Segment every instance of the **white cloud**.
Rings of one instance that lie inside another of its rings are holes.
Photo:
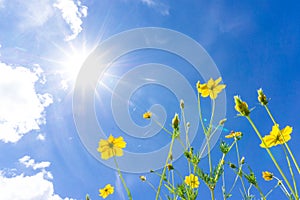
[[[64,199],[54,192],[54,187],[52,181],[53,177],[51,173],[45,170],[45,168],[49,167],[51,163],[49,162],[37,162],[29,156],[25,156],[21,158],[20,157],[19,162],[29,168],[29,167],[35,170],[42,170],[29,176],[24,174],[24,173],[17,175],[17,170],[13,169],[9,170],[9,169],[0,170],[0,189],[1,187],[0,199],[6,199],[29,200],[73,200],[66,197]]]
[[[72,200],[69,198],[62,198],[58,195],[54,193],[54,188],[53,184],[45,171],[39,172],[31,176],[27,176],[23,174],[15,176],[9,177],[2,171],[0,171],[0,189],[1,187],[0,199],[6,199],[29,200]]]
[[[27,168],[32,167],[34,170],[39,169],[44,169],[50,166],[51,163],[49,162],[44,162],[46,161],[37,163],[36,164],[35,160],[30,158],[31,157],[27,155],[19,159],[19,162],[27,167]]]
[[[161,13],[161,14],[166,16],[169,15],[169,7],[165,4],[157,0],[141,0],[141,2],[152,8],[153,8]]]
[[[38,134],[38,136],[36,138],[37,140],[44,141],[46,138],[44,134]]]
[[[22,67],[18,67],[14,68],[10,66],[0,62],[0,97],[0,140],[6,143],[9,142],[13,142],[14,143],[21,139],[24,135],[31,131],[40,129],[40,125],[46,123],[45,117],[45,113],[44,109],[48,106],[53,102],[51,95],[47,93],[43,94],[38,94],[35,89],[35,84],[39,81],[43,81],[39,75],[40,71],[38,70],[34,72],[26,68]]]
[[[81,5],[81,2],[79,1],[78,0],[76,4],[73,0],[57,0],[57,3],[53,4],[53,6],[57,8],[61,11],[62,15],[63,18],[68,25],[69,25],[72,32],[72,34],[67,36],[66,36],[65,40],[67,41],[72,40],[77,37],[77,36],[82,30],[82,26],[81,28],[82,23],[83,23],[81,18],[87,16],[87,12],[88,8],[85,6]]]

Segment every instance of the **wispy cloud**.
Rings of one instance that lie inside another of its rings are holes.
[[[27,68],[19,66],[20,67],[13,67],[0,62],[0,101],[0,140],[6,143],[10,142],[14,143],[20,140],[23,136],[31,131],[40,129],[40,125],[46,123],[45,114],[45,108],[49,106],[53,101],[52,97],[49,93],[39,94],[35,88],[35,84],[45,82],[41,74],[42,72],[40,67],[36,66],[36,70],[31,70]]]
[[[51,5],[51,0],[42,0],[44,1],[36,0],[31,0],[30,2],[21,0],[21,1],[14,2],[14,4],[18,3],[19,8],[22,9],[22,12],[18,12],[18,10],[16,10],[16,14],[20,16],[20,21],[19,26],[24,29],[41,26],[45,24],[53,15],[54,11]]]
[[[86,17],[88,8],[85,6],[81,5],[81,3],[82,2],[78,1],[76,3],[72,0],[57,0],[57,3],[53,4],[54,7],[58,8],[61,12],[63,18],[68,25],[69,25],[72,32],[73,33],[65,37],[65,40],[69,41],[77,37],[77,36],[82,30],[82,26],[81,28],[82,23],[83,23],[81,18]]]
[[[23,164],[27,167],[31,167],[34,169],[39,169],[42,171],[29,176],[22,173],[22,174],[17,175],[15,169],[10,171],[9,169],[4,170],[0,170],[0,189],[1,187],[0,199],[36,200],[41,200],[39,199],[48,200],[73,200],[67,197],[65,198],[60,197],[59,195],[54,193],[54,186],[52,181],[53,177],[51,173],[45,170],[46,167],[50,166],[50,162],[39,162],[41,163],[36,162],[28,156],[24,156],[23,158],[19,159],[19,162]]]
[[[42,162],[36,163],[35,160],[30,157],[30,156],[27,155],[19,159],[19,162],[27,167],[27,168],[32,167],[34,170],[39,169],[44,169],[50,166],[51,163],[49,162]]]
[[[170,14],[169,11],[169,6],[163,3],[159,0],[141,0],[141,2],[154,9],[161,13],[161,14],[166,16]]]

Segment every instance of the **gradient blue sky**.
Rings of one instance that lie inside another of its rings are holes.
[[[244,136],[240,143],[240,150],[262,184],[263,191],[268,191],[276,182],[264,182],[260,175],[263,170],[272,171],[280,177],[265,151],[259,147],[259,140],[245,119],[235,117],[233,96],[238,94],[252,107],[256,107],[253,113],[253,118],[262,133],[267,134],[271,130],[272,122],[257,102],[256,90],[261,87],[271,99],[269,107],[282,127],[289,125],[293,127],[292,139],[289,144],[299,162],[300,158],[297,146],[300,140],[299,94],[300,80],[299,75],[300,57],[300,3],[296,1],[194,1],[146,0],[73,0],[0,0],[0,151],[0,199],[84,199],[86,193],[90,194],[92,199],[101,199],[98,195],[98,189],[111,182],[116,188],[116,192],[110,199],[124,199],[121,183],[115,171],[105,166],[90,155],[81,142],[77,133],[72,114],[72,89],[81,64],[92,50],[101,42],[113,35],[129,29],[145,27],[162,27],[178,31],[192,38],[204,47],[217,66],[226,85],[227,107],[227,118],[226,129],[242,131]],[[107,133],[122,135],[119,129],[111,119],[109,89],[113,89],[115,82],[127,71],[140,64],[151,62],[160,62],[176,67],[183,65],[187,68],[182,71],[193,86],[197,80],[203,80],[200,75],[196,75],[186,62],[163,52],[147,50],[122,57],[107,73],[113,75],[103,80],[107,88],[98,87],[98,92],[102,95],[97,108],[97,115]],[[162,102],[165,107],[169,121],[178,110],[178,100],[166,89],[163,94],[169,98],[162,98],[156,91],[161,89],[154,86],[148,86],[138,90],[131,99],[140,108],[139,112],[131,112],[132,117],[140,126],[148,123],[137,118],[153,104]],[[154,199],[154,192],[145,184],[139,183],[138,174],[124,174],[135,199]],[[168,143],[168,138],[163,135],[152,139],[149,143],[143,139],[128,143],[129,150],[138,151],[139,146],[145,147],[143,151],[155,150],[151,144],[162,145]],[[203,183],[200,189],[201,199],[208,199],[209,193]],[[278,188],[269,198],[282,200],[283,196]],[[279,147],[273,150],[280,161],[285,162]],[[151,173],[147,179],[157,185],[158,179]],[[234,191],[234,199],[241,199],[238,187]],[[220,158],[216,147],[213,151],[215,162]],[[179,159],[176,164],[184,171],[183,159]],[[221,199],[221,190],[217,190],[217,199]],[[229,186],[233,176],[229,174],[228,181]],[[129,140],[130,136],[122,134]],[[234,153],[230,158],[235,160]],[[224,130],[222,137],[228,132]]]

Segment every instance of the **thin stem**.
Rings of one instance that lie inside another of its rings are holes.
[[[212,175],[212,163],[210,151],[210,139],[208,135],[207,137],[206,141],[207,139],[207,143],[208,157],[209,163],[210,175]]]
[[[237,156],[239,169],[238,174],[241,181],[244,192],[244,194],[247,194],[245,186],[243,179],[240,175],[242,168],[242,164],[240,163],[241,159],[240,161],[240,155],[238,145],[238,143],[237,142],[235,143]],[[235,141],[238,141],[237,140],[235,137]]]
[[[264,196],[266,197],[272,193],[279,185],[278,183]]]
[[[132,196],[129,189],[128,188],[124,179],[120,170],[115,156],[113,156],[114,160],[117,170],[118,174],[125,189],[127,193],[128,199],[131,200],[132,200]]]
[[[190,147],[190,144],[188,134],[189,129],[186,123],[185,115],[184,110],[183,106],[182,108],[181,106],[181,113],[184,126],[186,138],[186,149],[187,151]],[[189,173],[191,173],[191,167],[190,160],[188,160],[188,165]]]
[[[185,117],[184,108],[181,108],[181,113],[184,126],[186,138],[186,148],[189,148],[190,146],[188,134],[188,127],[187,126]]]
[[[156,122],[161,128],[162,129],[165,131],[166,131],[166,133],[170,134],[168,135],[173,135],[173,133],[168,130],[163,126],[162,127],[162,123],[161,125],[157,120],[153,119],[155,123]],[[185,146],[183,142],[180,138],[181,137],[177,138],[179,142],[183,148],[184,150],[185,148]]]
[[[293,161],[294,165],[295,165],[298,172],[300,175],[300,169],[296,160],[294,157],[294,156],[287,143],[284,143],[284,144],[288,151]],[[264,106],[267,112],[275,126],[277,124],[267,105]],[[282,137],[283,139],[285,138],[283,137]]]
[[[278,182],[279,185],[280,183],[280,187],[284,194],[290,199],[291,199],[291,195],[289,193],[280,179],[275,176],[273,176],[275,180],[276,179]]]
[[[211,154],[210,151],[211,151],[210,146],[210,137],[212,128],[212,124],[214,116],[215,108],[215,101],[216,100],[212,99],[212,112],[211,116],[208,130],[206,134],[207,140],[208,157],[209,163],[210,175],[212,175],[212,169],[213,171],[212,166]]]
[[[285,154],[286,159],[288,164],[288,167],[290,171],[290,173],[292,177],[293,184],[296,195],[298,197],[297,185],[295,179],[295,178],[292,167],[291,166],[289,158],[287,154],[286,150],[283,145],[281,145],[283,150]]]
[[[201,106],[200,101],[200,95],[198,91],[198,110],[199,116],[203,131],[204,131],[205,134],[206,132],[206,128],[205,128],[202,116]]]
[[[211,132],[213,119],[214,118],[215,110],[215,101],[216,100],[212,99],[212,112],[209,125],[209,132]]]
[[[174,173],[175,172],[171,171],[172,183],[173,189],[174,187],[175,182],[174,179]],[[173,197],[174,200],[176,199],[176,195],[174,192]]]
[[[289,182],[286,177],[282,170],[278,164],[278,163],[274,157],[271,151],[267,148],[265,148],[268,154],[272,160],[275,165],[277,169],[280,173],[286,183],[288,187],[291,191],[293,193],[294,197],[298,198],[295,193]],[[263,142],[264,146],[268,147],[267,146],[262,138],[262,137],[260,133],[253,122],[249,116],[246,116],[246,117],[254,130],[261,141]]]
[[[162,175],[160,179],[159,185],[157,191],[156,195],[155,200],[157,200],[159,196],[162,184],[163,179],[166,171],[166,169],[170,155],[171,155],[174,142],[175,138],[173,133],[172,136],[172,138],[168,154],[163,170]]]
[[[300,169],[296,160],[294,157],[294,156],[287,143],[284,144],[286,148],[288,151],[288,152],[292,159],[294,164],[295,165],[298,172],[300,175]]]
[[[211,195],[211,199],[214,200],[215,200],[215,198],[214,189],[210,189]]]
[[[155,192],[156,194],[157,191],[153,184],[148,181],[146,181],[147,183]],[[162,200],[162,198],[163,197],[159,196],[160,200]]]
[[[226,191],[225,176],[225,170],[222,174],[222,184],[223,182],[222,187],[223,199],[226,200],[227,199],[226,195],[227,197]]]

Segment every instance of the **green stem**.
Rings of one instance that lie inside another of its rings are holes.
[[[294,164],[295,165],[298,172],[300,175],[300,169],[296,160],[294,157],[294,156],[287,143],[284,144],[286,148],[288,151],[288,152],[292,159]]]
[[[238,143],[237,142],[235,143],[237,156],[238,162],[238,166],[239,172],[238,170],[238,175],[241,181],[244,192],[244,194],[248,194],[247,193],[243,179],[240,175],[242,168],[242,164],[240,163],[241,159],[240,161],[240,155],[238,145]],[[236,141],[237,141],[236,137],[235,140]]]
[[[214,189],[210,189],[211,195],[211,199],[214,200],[215,200],[215,198]]]
[[[284,143],[285,146],[288,151],[288,152],[292,159],[294,164],[295,165],[298,172],[300,175],[300,169],[296,160],[294,156],[287,143]],[[275,126],[277,124],[267,105],[264,106],[267,112]],[[283,136],[282,138],[284,138]]]
[[[267,199],[268,195],[270,195],[274,190],[275,189],[280,185],[277,183],[265,196]]]
[[[297,200],[298,198],[295,193],[289,182],[286,177],[282,170],[278,164],[278,163],[274,157],[271,151],[267,148],[265,148],[268,154],[272,160],[275,165],[277,169],[280,173],[287,185],[290,190],[296,198]],[[253,122],[249,116],[246,116],[246,117],[254,130],[261,141],[263,142],[264,146],[267,146],[262,138],[261,134],[260,133]]]
[[[210,171],[210,175],[212,175],[212,170],[213,172],[212,165],[211,155],[210,150],[211,152],[210,145],[210,140],[212,127],[213,117],[214,119],[215,105],[215,101],[213,98],[212,103],[212,112],[211,116],[208,130],[206,134],[207,140],[208,155],[209,165]]]
[[[161,190],[162,183],[166,170],[166,169],[170,155],[171,155],[174,141],[175,138],[173,133],[172,135],[172,138],[168,154],[163,170],[162,175],[160,179],[159,185],[157,191],[156,195],[155,200],[157,200],[160,194],[160,190]]]
[[[259,192],[261,197],[262,197],[263,200],[266,200],[266,198],[261,189],[258,185],[256,187]]]
[[[146,181],[149,186],[156,192],[157,192],[157,191],[153,184],[148,181]],[[163,197],[159,196],[160,200],[162,200],[162,198]]]
[[[291,199],[291,195],[289,193],[280,179],[275,176],[273,176],[275,180],[276,179],[278,182],[278,186],[280,183],[280,187],[284,194],[290,199]]]
[[[206,133],[206,129],[203,122],[202,114],[200,100],[200,95],[198,92],[198,110],[199,116],[203,131],[205,132],[203,133]]]
[[[208,135],[206,140],[207,140],[208,157],[209,163],[210,175],[212,175],[212,163],[210,151],[210,139]]]
[[[187,126],[185,117],[184,108],[181,108],[181,113],[183,121],[185,131],[186,139],[186,149],[187,151],[190,147],[190,144],[188,134],[189,128]],[[189,173],[191,173],[191,167],[190,160],[188,160],[188,165]]]
[[[114,160],[117,170],[118,174],[125,189],[127,193],[128,199],[131,200],[132,200],[132,196],[129,189],[128,188],[124,179],[120,170],[115,156],[113,156]]]
[[[181,108],[181,113],[184,126],[186,138],[186,148],[188,149],[190,146],[188,134],[188,128],[186,122],[184,110],[184,108]]]
[[[287,154],[286,150],[283,145],[281,145],[285,154],[286,159],[288,164],[288,167],[290,171],[290,173],[292,177],[293,184],[296,195],[298,198],[299,194],[298,196],[297,185],[295,179],[295,178],[292,167],[291,168],[290,160]]]

